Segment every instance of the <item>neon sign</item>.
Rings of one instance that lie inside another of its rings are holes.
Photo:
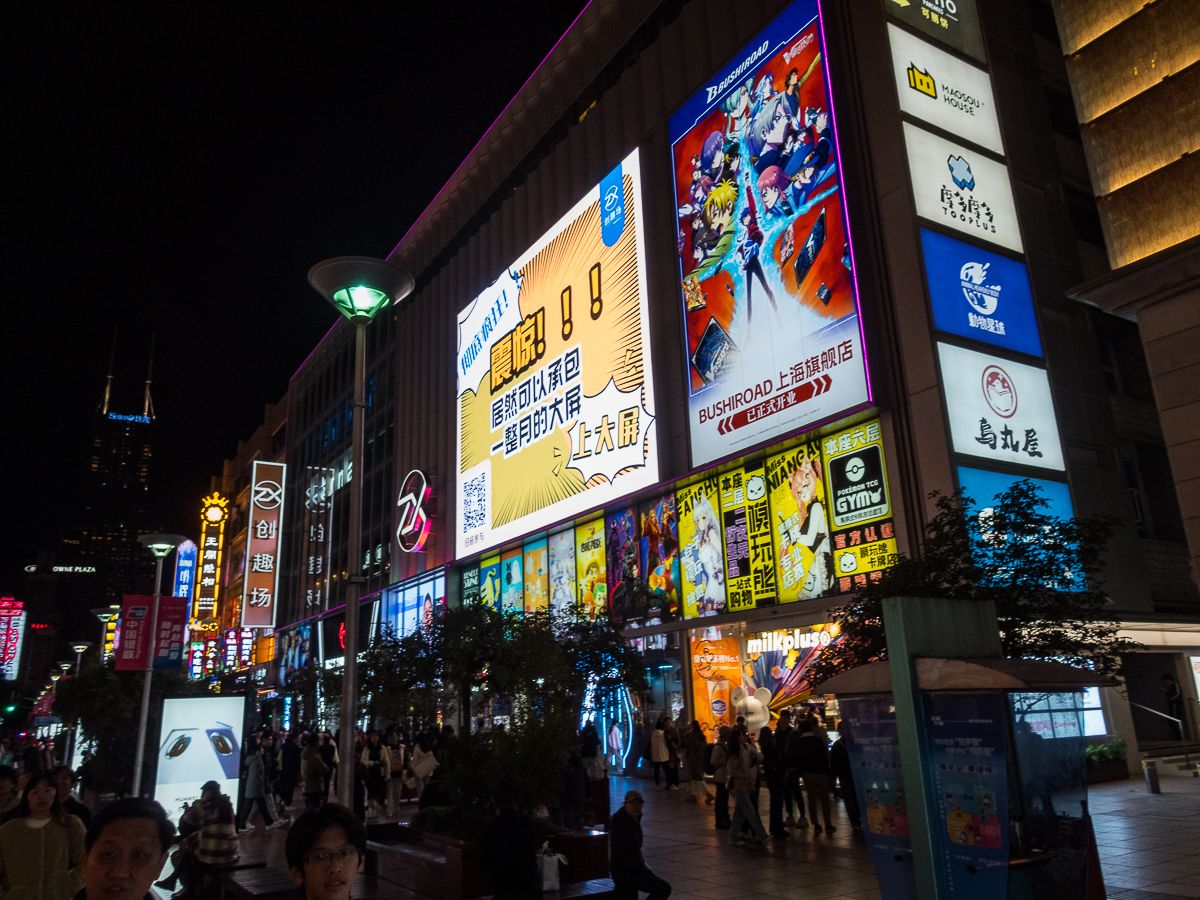
[[[143,424],[150,424],[150,417],[145,415],[125,414],[110,412],[107,417],[111,420],[133,422]]]
[[[253,465],[250,492],[249,516],[246,545],[245,585],[241,621],[242,628],[260,628],[273,629],[275,624],[279,578],[280,538],[283,523],[284,491],[286,465],[282,463],[255,461]]]
[[[397,541],[401,550],[405,552],[416,552],[423,548],[430,533],[431,521],[426,511],[426,505],[432,494],[432,490],[424,473],[414,468],[406,477],[402,485],[397,502],[398,512],[398,523],[396,533]]]
[[[190,600],[195,583],[196,567],[198,556],[198,549],[195,543],[189,540],[178,546],[176,553],[176,568],[173,595]]]
[[[224,531],[229,514],[228,499],[214,493],[202,501],[198,580],[195,584],[193,619],[201,620],[218,618],[220,578],[223,563]]]
[[[26,619],[26,613],[23,608],[23,602],[10,597],[0,598],[0,680],[15,681],[18,675],[23,641],[23,630]]]

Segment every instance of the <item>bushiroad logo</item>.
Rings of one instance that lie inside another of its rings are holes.
[[[922,71],[911,62],[907,70],[908,81],[910,88],[931,98],[937,99],[937,92],[934,78],[929,74],[928,70]]]
[[[973,190],[975,181],[969,162],[961,156],[950,156],[947,160],[948,167],[955,185],[962,189]]]

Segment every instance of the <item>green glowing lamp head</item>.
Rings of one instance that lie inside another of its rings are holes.
[[[308,275],[309,283],[347,318],[354,322],[365,323],[390,304],[398,304],[411,293],[414,285],[413,278],[387,261],[366,257],[340,257],[323,261],[312,267]]]
[[[385,292],[365,285],[360,285],[351,287],[339,289],[332,295],[332,302],[339,311],[348,318],[352,320],[360,317],[370,319],[382,308],[387,305],[389,298]]]

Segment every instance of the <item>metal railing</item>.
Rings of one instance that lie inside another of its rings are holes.
[[[1188,749],[1188,740],[1186,735],[1185,720],[1181,718],[1174,717],[1139,703],[1129,700],[1131,706],[1140,708],[1161,717],[1176,723],[1178,729],[1180,748],[1185,758],[1185,765],[1190,771],[1191,767],[1190,756]]]

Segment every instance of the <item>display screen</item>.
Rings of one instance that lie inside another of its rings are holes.
[[[696,466],[743,451],[868,402],[869,392],[833,111],[816,0],[800,0],[787,8],[670,118],[677,215],[677,237],[686,341],[691,458]]]
[[[312,627],[310,622],[278,633],[276,639],[276,653],[279,687],[284,688],[290,686],[300,673],[309,666],[309,661],[312,648]]]
[[[639,161],[635,150],[459,314],[457,358],[458,450],[456,553],[461,557],[536,531],[655,483],[659,475],[647,310]]]
[[[154,798],[162,805],[173,822],[178,823],[183,804],[199,800],[202,784],[214,779],[233,803],[237,802],[246,697],[242,696],[210,696],[187,698],[166,698],[163,702]]]

